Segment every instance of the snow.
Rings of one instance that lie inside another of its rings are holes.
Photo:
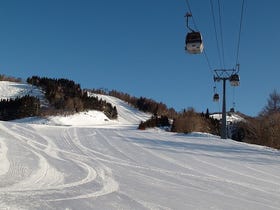
[[[239,115],[235,113],[227,113],[226,120],[227,118],[227,122],[233,122],[231,123],[237,122],[244,121],[244,118],[243,118]],[[220,120],[222,119],[222,114],[220,113],[216,113],[209,116],[213,117],[212,118]]]
[[[118,120],[108,120],[103,114],[94,111],[86,112],[70,116],[50,117],[45,119],[31,118],[15,122],[0,122],[0,209],[139,209],[265,209],[280,209],[280,152],[274,149],[227,140],[206,133],[178,134],[164,131],[160,129],[151,129],[143,131],[137,130],[137,123],[150,115],[137,111],[124,102],[113,97],[97,95],[105,98],[116,106],[120,116]],[[9,87],[5,87],[7,92],[11,91]]]
[[[25,83],[20,83],[5,81],[0,81],[0,99],[14,99],[18,97],[21,97],[25,95],[33,96],[39,98],[42,106],[47,106],[48,102],[44,99],[44,95],[43,91],[29,84]]]

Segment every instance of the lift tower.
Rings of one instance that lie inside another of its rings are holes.
[[[229,80],[231,85],[234,86],[239,86],[240,83],[239,76],[237,73],[236,69],[217,69],[215,70],[214,71],[214,81],[217,82],[223,81],[223,95],[222,114],[222,118],[221,137],[222,139],[226,139],[227,137],[227,131],[226,108],[226,81]],[[239,71],[239,64],[238,66],[237,65]]]

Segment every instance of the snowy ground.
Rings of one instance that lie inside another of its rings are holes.
[[[20,122],[0,122],[0,209],[131,209],[260,209],[280,209],[280,152],[272,149],[222,139],[210,135],[197,133],[190,135],[175,134],[156,129],[141,131],[136,129],[137,125],[136,121],[147,119],[147,115],[136,111],[120,100],[106,96],[117,106],[120,116],[118,121],[107,121],[102,114],[91,112],[69,117],[51,118],[45,119],[44,124],[39,119],[28,119]],[[85,116],[90,118],[85,120]]]

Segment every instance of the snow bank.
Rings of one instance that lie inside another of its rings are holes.
[[[102,125],[106,124],[111,125],[109,124],[114,124],[114,121],[110,120],[103,112],[92,110],[94,111],[82,112],[67,116],[51,116],[47,118],[48,120],[48,124],[53,125],[64,125],[81,126],[98,125]]]

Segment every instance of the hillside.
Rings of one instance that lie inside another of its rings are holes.
[[[41,105],[45,106],[49,103],[45,100],[44,95],[44,93],[39,89],[31,85],[24,83],[20,83],[5,81],[0,81],[0,99],[8,99],[12,98],[13,99],[27,95],[33,96],[39,98],[41,102]]]
[[[222,140],[218,137],[201,133],[195,133],[188,135],[165,132],[159,129],[153,129],[142,131],[136,129],[140,120],[146,120],[149,116],[134,109],[118,99],[112,97],[98,95],[117,106],[119,116],[119,120],[108,120],[101,112],[84,112],[73,116],[63,117],[51,117],[44,119],[33,118],[25,119],[20,122],[0,122],[0,209],[133,209],[267,209],[280,209],[280,152],[272,149],[228,140]],[[16,93],[6,86],[6,93]]]

